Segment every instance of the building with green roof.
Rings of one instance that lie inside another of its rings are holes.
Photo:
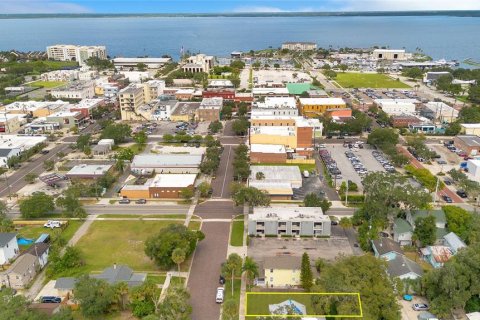
[[[316,90],[320,88],[318,88],[309,83],[287,83],[287,89],[290,95],[300,95],[305,92],[307,92],[311,90]]]

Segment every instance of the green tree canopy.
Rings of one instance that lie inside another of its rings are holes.
[[[185,251],[185,257],[189,257],[193,252],[198,241],[200,241],[204,238],[204,234],[200,231],[192,231],[182,225],[175,224],[171,224],[164,228],[157,234],[148,238],[145,243],[145,252],[147,256],[154,260],[157,265],[164,268],[168,268],[176,264],[172,259],[172,254],[175,249],[179,248]]]
[[[81,312],[85,317],[97,319],[108,313],[110,307],[114,302],[114,292],[111,286],[103,280],[92,278],[88,276],[81,276],[77,281],[73,290],[75,299],[79,301]]]
[[[302,256],[300,281],[302,288],[306,290],[306,291],[310,291],[313,285],[313,277],[311,269],[310,260],[309,256],[305,251]]]
[[[23,218],[38,218],[53,211],[55,207],[53,197],[48,195],[43,192],[36,192],[29,197],[28,197],[19,201],[20,212]]]
[[[127,138],[131,137],[131,127],[127,124],[120,124],[110,123],[102,130],[101,137],[103,139],[113,139],[115,143],[116,144],[125,142]]]
[[[436,239],[436,233],[435,216],[431,215],[425,217],[418,217],[415,221],[415,229],[413,234],[415,239],[419,241],[422,247],[434,244]]]

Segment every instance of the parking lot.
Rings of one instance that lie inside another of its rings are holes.
[[[322,196],[326,193],[322,190],[322,184],[320,180],[318,175],[311,174],[308,178],[303,177],[302,187],[298,189],[294,189],[294,193],[293,198],[296,200],[303,200],[306,195],[312,193]]]
[[[288,256],[293,256],[300,257],[305,251],[309,254],[311,261],[321,258],[332,261],[339,255],[353,255],[353,250],[347,238],[313,239],[307,239],[303,238],[299,239],[290,238],[286,239],[268,238],[250,238],[250,242],[248,248],[248,256],[250,256],[257,261],[263,261],[265,257]]]
[[[148,135],[161,135],[170,134],[175,135],[177,132],[184,131],[188,134],[193,135],[197,134],[204,135],[208,134],[208,129],[210,122],[200,122],[196,124],[189,124],[180,122],[164,121],[159,121],[155,123],[151,123],[139,124],[133,127],[133,132],[137,132],[142,130],[146,131]],[[179,126],[183,124],[180,128]]]
[[[363,190],[361,182],[364,175],[370,172],[379,171],[385,171],[385,170],[381,163],[375,159],[371,152],[374,150],[365,145],[364,149],[343,147],[343,144],[326,144],[326,149],[330,154],[332,158],[336,163],[337,167],[341,173],[337,177],[337,187],[344,181],[350,180],[358,185],[360,193]],[[355,161],[349,159],[345,153],[346,151],[354,155]],[[355,170],[355,166],[359,170],[360,174]]]
[[[286,82],[302,82],[300,80],[311,81],[311,77],[305,73],[293,70],[279,70],[276,69],[272,70],[257,70],[259,71],[254,70],[253,72],[254,86],[255,82],[261,84],[267,82],[279,83]],[[292,76],[296,73],[296,77]]]

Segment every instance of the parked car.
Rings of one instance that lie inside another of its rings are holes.
[[[42,150],[41,153],[44,154],[44,155],[49,153],[49,150]]]
[[[223,285],[224,283],[225,285],[225,279],[221,274],[219,278],[219,283]]]
[[[137,204],[146,204],[147,200],[146,202],[146,199],[139,199],[134,202]]]
[[[449,196],[445,195],[442,196],[442,197],[444,201],[448,203],[452,203],[453,202],[451,198]]]
[[[223,303],[224,299],[224,288],[222,287],[218,287],[216,293],[216,303]]]
[[[427,304],[421,303],[417,303],[412,305],[413,310],[418,311],[425,311],[429,310],[429,306]]]
[[[453,184],[453,183],[454,182],[449,179],[445,179],[444,181],[445,185],[448,185],[449,186]]]
[[[129,204],[130,202],[130,200],[126,198],[122,198],[124,199],[119,200],[119,204]]]
[[[61,223],[60,221],[52,220],[48,220],[47,223],[44,224],[44,227],[49,228],[61,228]]]
[[[45,296],[41,297],[41,302],[44,303],[61,303],[61,299],[60,297],[52,296]]]
[[[457,196],[458,195],[462,198],[467,198],[468,196],[466,192],[462,190],[457,190],[456,194],[457,192]]]

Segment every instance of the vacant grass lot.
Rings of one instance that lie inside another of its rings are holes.
[[[232,226],[230,238],[230,245],[235,246],[243,246],[244,225],[244,220],[235,220],[232,222]]]
[[[384,74],[366,73],[338,73],[335,81],[343,87],[346,88],[411,88],[406,84],[401,82],[393,79]]]
[[[87,271],[100,271],[114,263],[127,265],[137,271],[154,271],[160,269],[144,254],[144,245],[147,238],[152,235],[159,233],[161,229],[170,224],[179,222],[163,221],[94,221],[88,231],[80,240],[76,246],[82,251],[85,261]]]
[[[30,86],[35,87],[53,88],[61,86],[66,84],[66,82],[56,81],[37,81],[32,83],[31,82]]]

